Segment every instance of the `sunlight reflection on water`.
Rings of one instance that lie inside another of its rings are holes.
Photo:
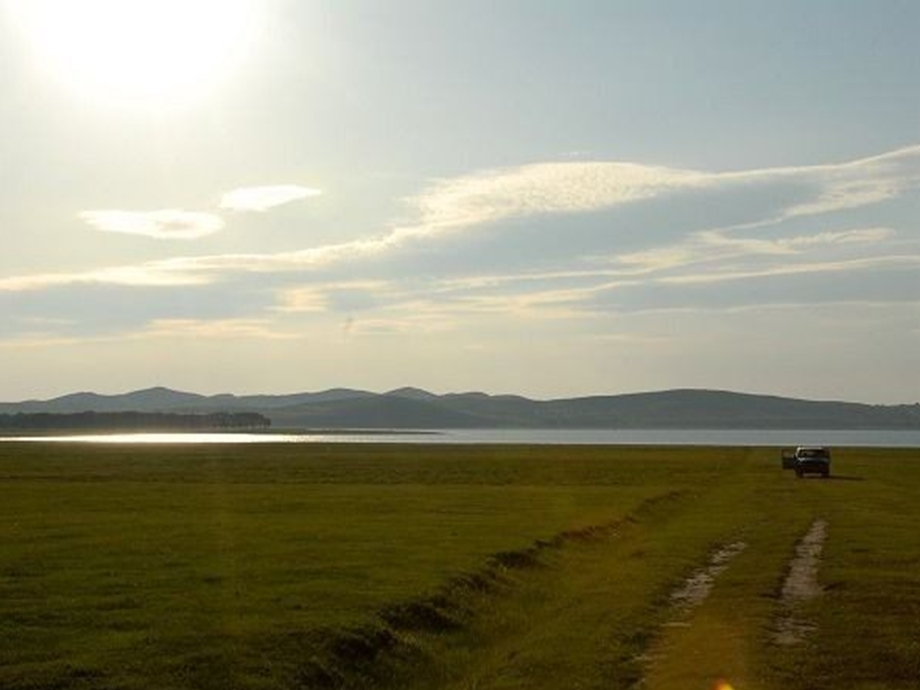
[[[863,447],[920,447],[920,431],[842,430],[658,430],[623,429],[619,430],[504,429],[424,430],[338,430],[267,433],[157,433],[79,434],[36,436],[0,437],[0,441],[112,444],[257,444],[280,443],[424,443],[447,444],[634,445],[738,446],[792,446],[804,444]]]
[[[210,444],[302,443],[311,443],[327,441],[342,442],[355,442],[370,441],[381,438],[379,434],[263,434],[241,433],[216,433],[145,433],[103,434],[13,437],[0,439],[6,441],[103,444],[180,444],[187,445]],[[387,436],[388,440],[396,436],[409,436],[396,434]]]

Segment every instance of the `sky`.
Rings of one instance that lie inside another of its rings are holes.
[[[920,401],[920,7],[914,0],[568,0],[155,0],[0,0],[0,400],[45,398],[80,390],[114,393],[158,385],[204,393],[277,393],[345,387],[379,391],[410,385],[438,392],[477,390],[549,398],[681,388],[712,388],[818,399],[907,404]]]

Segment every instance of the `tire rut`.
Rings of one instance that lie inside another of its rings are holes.
[[[742,552],[748,546],[745,542],[737,541],[721,547],[712,554],[706,567],[699,569],[686,579],[682,585],[671,594],[670,599],[672,606],[681,611],[694,608],[702,603],[709,595],[718,576],[728,568],[730,561]]]
[[[709,596],[717,579],[729,566],[731,561],[747,548],[747,542],[735,541],[721,546],[710,555],[706,565],[696,570],[670,593],[669,602],[672,614],[667,621],[662,624],[658,642],[652,649],[636,658],[645,665],[647,672],[650,665],[666,658],[660,643],[663,632],[670,628],[688,627],[692,624],[688,618],[689,612],[701,605]],[[643,678],[633,687],[637,689],[645,687],[646,678]]]
[[[773,637],[775,643],[784,646],[799,645],[815,629],[814,625],[803,618],[800,611],[801,604],[820,596],[823,591],[817,577],[824,543],[827,537],[827,521],[819,519],[813,522],[808,530],[796,546],[794,558],[790,561],[789,570],[782,587],[780,601],[782,611],[776,622]]]

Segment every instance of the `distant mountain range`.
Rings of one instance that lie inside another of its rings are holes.
[[[403,388],[384,393],[345,389],[283,395],[202,395],[157,387],[114,396],[83,392],[48,400],[0,403],[0,414],[107,412],[138,412],[192,414],[251,412],[270,418],[273,428],[352,429],[566,428],[570,429],[920,429],[920,405],[876,405],[830,401],[814,401],[713,390],[681,390],[549,400],[535,400],[513,395],[492,395],[476,392],[437,395],[417,388]]]

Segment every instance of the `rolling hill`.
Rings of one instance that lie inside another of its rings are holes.
[[[270,419],[274,428],[393,429],[505,428],[614,429],[620,428],[747,429],[920,429],[920,405],[871,405],[851,402],[817,401],[733,392],[693,389],[547,400],[536,400],[514,395],[491,395],[479,392],[436,394],[416,388],[401,388],[383,394],[343,388],[284,395],[202,395],[157,387],[116,395],[102,395],[85,391],[47,400],[0,403],[0,414],[107,412],[134,412],[199,414],[223,412],[255,412]]]

